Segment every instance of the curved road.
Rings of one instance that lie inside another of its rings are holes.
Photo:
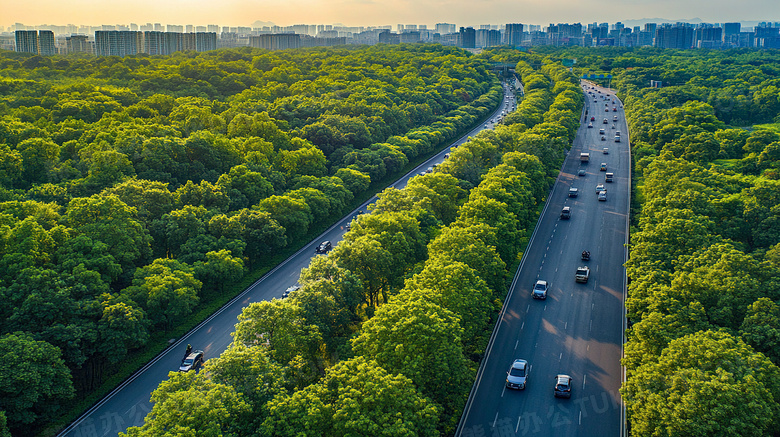
[[[473,387],[456,435],[464,437],[489,436],[620,436],[623,432],[623,407],[618,391],[623,378],[621,365],[624,325],[624,262],[629,203],[630,161],[626,123],[621,104],[609,90],[583,82],[586,98],[587,122],[582,124],[541,217],[506,300]],[[505,389],[506,372],[517,357],[528,360],[530,368],[526,390]],[[554,379],[557,374],[567,374],[572,377],[572,399],[555,398],[553,394]],[[550,282],[547,300],[532,300],[531,289],[538,278]],[[587,264],[591,270],[589,282],[583,284],[574,281],[576,267]],[[608,193],[606,201],[598,201],[595,186],[604,183]],[[605,172],[600,171],[600,163],[605,163],[616,179],[613,183],[605,183]],[[572,211],[570,220],[558,219],[563,206],[570,206]],[[590,161],[586,166],[580,163],[580,152],[590,152]],[[592,254],[586,263],[580,259],[581,251],[588,249]],[[580,189],[577,197],[568,197],[570,186]],[[615,131],[621,131],[621,143],[614,143]],[[605,128],[606,140],[601,141],[600,128]],[[613,116],[617,116],[616,128],[611,130]],[[585,176],[577,176],[580,168],[586,169]],[[587,127],[591,116],[595,117],[592,128]],[[603,147],[609,147],[609,154],[603,154]]]
[[[132,426],[142,426],[145,417],[151,410],[150,394],[168,376],[168,372],[177,370],[184,354],[186,344],[192,344],[193,349],[204,350],[206,359],[218,356],[229,346],[238,316],[245,307],[252,303],[281,297],[283,292],[298,281],[301,269],[308,266],[315,253],[315,249],[321,241],[329,240],[335,244],[342,239],[347,225],[358,211],[365,211],[367,206],[377,199],[374,197],[346,216],[314,240],[262,277],[238,296],[156,357],[59,434],[60,436],[91,437],[115,435]],[[392,186],[400,189],[404,187],[410,178],[436,163],[442,162],[452,146],[460,145],[483,129],[491,128],[494,123],[488,122],[480,125],[398,180]],[[509,92],[509,85],[504,84],[505,97],[490,119],[496,119],[504,111],[509,112],[515,105],[513,93]]]

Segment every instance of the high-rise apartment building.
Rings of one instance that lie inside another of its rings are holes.
[[[266,34],[264,35],[250,36],[249,40],[251,47],[260,48],[271,50],[278,50],[296,48],[300,47],[301,37],[297,34]]]
[[[684,23],[678,23],[674,25],[664,24],[656,28],[655,46],[661,48],[685,49],[692,48],[694,44],[694,28]]]
[[[99,56],[117,56],[121,57],[136,54],[143,51],[144,47],[143,38],[143,33],[139,31],[95,31],[95,54]]]
[[[15,33],[16,51],[18,52],[38,54],[38,32],[33,30],[16,30]]]
[[[87,53],[91,52],[89,43],[88,42],[88,37],[85,35],[73,35],[66,37],[66,47],[67,53]]]
[[[476,32],[474,28],[470,27],[461,27],[459,32],[460,34],[460,42],[462,48],[476,48]]]
[[[457,32],[456,31],[456,26],[455,24],[445,23],[437,23],[435,26],[435,31],[441,35],[449,34]]]
[[[38,54],[45,56],[52,56],[58,53],[55,46],[54,32],[50,30],[40,30],[38,37]]]
[[[511,46],[517,47],[521,45],[523,40],[523,25],[518,23],[512,24],[506,24],[504,38],[504,43]]]

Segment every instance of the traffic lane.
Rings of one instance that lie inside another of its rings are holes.
[[[151,410],[150,394],[167,376],[169,371],[177,370],[187,342],[196,349],[203,349],[207,359],[220,355],[229,346],[238,316],[249,303],[279,298],[288,287],[298,282],[300,269],[308,266],[314,255],[314,250],[322,240],[329,240],[336,244],[346,231],[346,226],[359,211],[366,211],[367,205],[377,199],[374,197],[360,206],[249,287],[232,301],[159,355],[104,398],[84,416],[78,419],[73,427],[66,430],[62,435],[75,436],[114,435],[132,426],[142,426],[144,418]],[[491,117],[496,117],[509,104],[505,99]],[[483,129],[481,125],[457,141],[461,142]],[[426,165],[425,163],[405,176],[405,181]],[[448,148],[426,162],[430,162],[448,153]]]
[[[553,359],[564,360],[569,363],[569,366],[559,364],[559,367],[586,368],[592,368],[592,382],[589,387],[587,384],[587,378],[588,374],[584,372],[581,376],[583,390],[581,399],[575,400],[574,405],[581,405],[577,412],[576,423],[581,425],[582,417],[594,417],[596,413],[605,413],[610,409],[612,413],[611,416],[617,416],[617,419],[608,421],[614,425],[615,430],[619,430],[619,399],[616,390],[609,391],[613,388],[600,383],[603,374],[614,373],[608,370],[602,370],[605,366],[599,364],[597,360],[591,359],[587,354],[590,350],[592,340],[583,341],[584,337],[580,336],[571,335],[566,338],[564,349],[570,352],[568,358],[564,358],[564,354],[561,350],[561,343],[550,338],[544,339],[541,341],[534,341],[534,347],[536,351],[540,342],[543,346],[543,350],[538,355],[532,351],[526,352],[526,356],[522,356],[523,352],[515,353],[507,356],[502,359],[498,359],[498,355],[489,357],[489,360],[496,358],[495,361],[504,361],[504,367],[508,368],[509,364],[514,359],[514,355],[528,359],[527,357],[531,357],[530,364],[532,368],[533,381],[538,381],[540,372],[533,370],[534,366],[538,369],[543,361],[549,361],[551,354]],[[599,318],[598,314],[592,313],[580,317],[576,314],[582,314],[582,311],[574,311],[575,308],[579,308],[585,306],[585,310],[599,308],[593,303],[587,304],[587,296],[582,295],[577,291],[563,291],[563,289],[569,287],[555,287],[568,275],[573,276],[574,270],[579,263],[574,257],[563,263],[569,266],[562,268],[565,271],[564,276],[558,276],[561,272],[560,263],[554,270],[554,278],[551,282],[552,287],[551,296],[548,300],[553,299],[557,296],[563,302],[556,307],[544,306],[545,313],[553,315],[541,325],[544,329],[538,330],[538,333],[548,335],[559,329],[569,330],[569,320],[572,320],[572,325],[576,326],[577,332],[589,332],[592,326],[594,317]],[[506,427],[509,422],[507,414],[514,408],[510,405],[498,404],[494,410],[495,414],[490,422],[490,414],[481,414],[482,417],[469,410],[470,418],[466,421],[473,426],[496,426],[500,427],[502,423]],[[560,416],[561,411],[556,412],[554,411],[549,414],[558,415],[557,420],[549,420],[545,423],[559,432],[561,426],[567,423],[574,424],[574,418],[566,415]],[[508,350],[510,345],[511,341],[501,340],[501,332],[511,331],[513,327],[511,325],[510,320],[506,320],[504,330],[500,330],[494,345],[491,351],[496,351],[501,349]],[[594,196],[589,199],[590,202],[586,208],[583,208],[583,217],[587,217],[589,211],[600,208],[605,211],[596,210],[602,217],[608,208],[598,205],[605,205],[611,202],[598,202]],[[617,400],[617,404],[613,403],[613,408],[606,410],[603,408],[604,402],[599,403],[591,402],[598,409],[593,411],[588,415],[588,410],[582,408],[587,401],[603,399]],[[617,358],[609,361],[617,364],[619,374],[620,339],[607,346],[612,349],[610,355]],[[491,373],[501,376],[506,373],[504,369],[503,374],[498,372],[502,365],[495,363],[490,365],[486,362],[486,369],[483,375],[483,381]],[[543,261],[541,253],[532,247],[529,247],[529,254],[525,262],[532,266],[535,260],[532,254],[537,253],[537,265],[541,265]],[[521,416],[517,416],[518,421],[514,432],[520,432],[520,427],[528,424],[530,419],[526,420]],[[515,290],[512,295],[512,299],[530,299],[522,292],[518,293],[519,290]],[[515,317],[515,313],[519,314],[519,310],[512,305],[507,307],[507,315]],[[517,288],[521,288],[524,282],[529,282],[527,276],[519,275]],[[567,181],[567,175],[562,175],[561,181],[563,186],[574,180],[570,173]],[[568,314],[555,316],[556,308],[569,308]],[[578,166],[576,162],[570,162],[564,168],[564,172],[573,170]],[[540,230],[532,245],[536,243],[537,238],[541,238],[545,234],[545,226],[540,225]],[[575,383],[580,380],[580,376],[577,371],[572,371],[568,373],[575,378]],[[549,391],[542,393],[542,399],[533,399],[533,402],[544,402],[545,396],[550,396]],[[484,391],[488,389],[488,384],[482,382],[477,391]],[[485,403],[477,397],[474,402],[475,405],[482,405]],[[529,386],[528,393],[533,392],[531,382],[531,376],[529,376]],[[528,314],[525,321],[528,322],[532,320],[534,314]],[[557,212],[552,208],[548,208],[547,214],[554,214]],[[605,348],[597,344],[594,348],[594,352]],[[617,311],[612,311],[612,313],[623,314],[620,310],[622,306],[622,301]],[[528,332],[521,322],[521,332],[525,334]],[[534,396],[529,394],[521,399],[528,398],[530,403]],[[528,416],[529,413],[526,408],[525,417],[534,417],[538,419],[542,416]],[[551,198],[551,205],[562,199]],[[555,249],[544,248],[545,255]],[[617,386],[619,386],[620,377],[609,379],[617,381]],[[586,133],[582,135],[578,134],[578,138],[587,137]],[[567,305],[563,303],[568,297],[570,301]],[[562,253],[564,249],[558,249],[558,256]],[[534,423],[538,430],[541,423]],[[549,227],[549,219],[543,218],[546,222]],[[567,238],[565,235],[561,241],[566,242]],[[600,431],[596,431],[593,435],[600,435]],[[593,281],[591,287],[595,287],[596,281]],[[576,296],[578,296],[580,302],[575,302]],[[602,421],[605,419],[602,415],[598,420]],[[546,232],[552,234],[552,231],[548,228]],[[558,357],[554,356],[555,351],[558,351]],[[576,204],[580,198],[578,196],[578,200],[571,201]],[[552,383],[550,382],[549,390],[551,391]],[[572,221],[578,216],[574,214]],[[519,344],[529,344],[524,341]],[[573,278],[569,277],[569,280],[573,282]],[[547,419],[554,419],[554,417],[547,417]],[[563,201],[572,200],[563,198]],[[585,358],[577,358],[582,356],[585,355]],[[620,332],[620,326],[616,331]],[[618,265],[623,264],[620,260]],[[599,429],[603,430],[603,427],[594,429]],[[580,150],[575,147],[573,150]],[[597,266],[595,271],[599,271]],[[595,354],[597,359],[599,354]],[[560,192],[556,195],[561,196]],[[559,326],[562,322],[563,326]]]

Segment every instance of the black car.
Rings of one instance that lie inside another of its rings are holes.
[[[316,249],[316,253],[321,254],[327,253],[332,249],[332,245],[330,241],[323,241]]]
[[[203,365],[204,357],[204,352],[200,350],[196,350],[191,353],[183,360],[179,369],[180,372],[186,372],[192,370],[196,370]]]

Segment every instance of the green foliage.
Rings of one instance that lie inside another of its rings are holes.
[[[0,336],[0,409],[8,415],[3,417],[7,422],[7,430],[20,435],[29,431],[31,426],[39,426],[54,417],[60,410],[64,402],[73,397],[74,392],[70,377],[70,372],[60,356],[60,351],[54,346],[44,341],[36,341],[30,334],[17,333]],[[6,428],[5,422],[0,429]]]
[[[780,394],[780,370],[761,354],[755,352],[741,341],[725,333],[703,331],[673,340],[656,361],[640,366],[621,390],[632,422],[632,431],[642,435],[661,434],[673,436],[706,435],[739,436],[757,436],[770,435],[778,431],[778,413],[780,409],[776,400]]]
[[[438,436],[436,425],[440,410],[416,390],[414,384],[402,375],[393,375],[381,367],[377,362],[358,357],[340,363],[329,369],[323,380],[289,396],[279,396],[269,403],[269,415],[261,429],[265,434],[280,436],[296,436],[303,432],[324,436],[364,435],[387,436]]]
[[[599,55],[575,56],[579,50],[566,50],[565,56],[578,57],[578,64],[591,71],[607,68],[623,100],[631,136],[636,185],[636,204],[627,270],[630,281],[626,304],[630,321],[624,360],[629,376],[623,392],[633,433],[641,435],[772,435],[778,433],[777,338],[778,265],[775,261],[778,235],[778,133],[770,128],[735,128],[778,118],[776,52],[732,50],[710,52],[643,49],[632,50],[609,49]],[[649,80],[663,80],[663,88],[648,88]]]

